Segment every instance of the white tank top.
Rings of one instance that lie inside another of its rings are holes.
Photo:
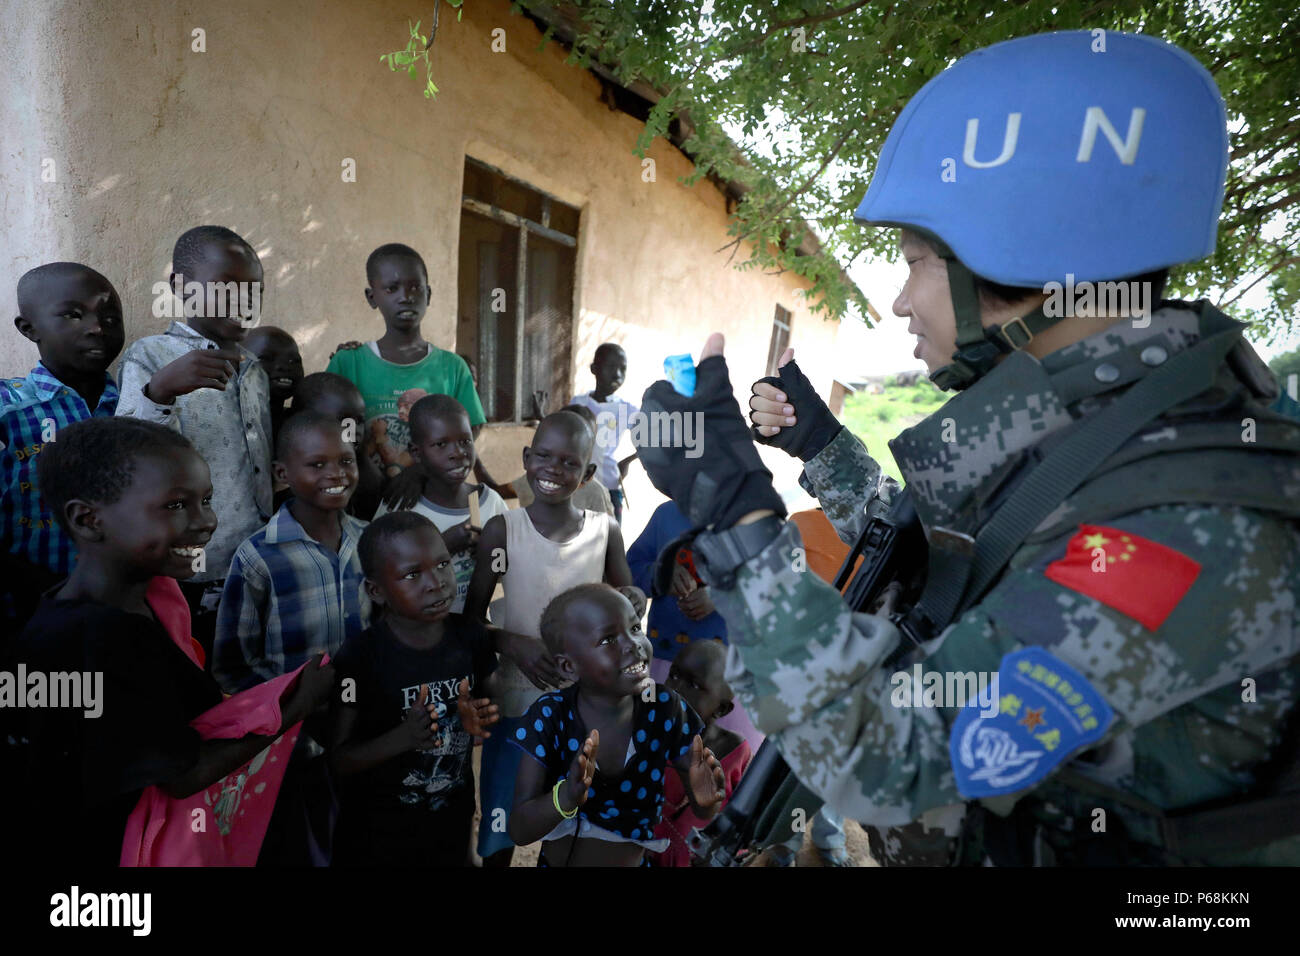
[[[612,516],[585,510],[582,528],[568,541],[558,542],[545,537],[536,529],[526,509],[520,508],[505,513],[507,569],[501,580],[504,591],[500,619],[493,622],[509,631],[540,638],[540,618],[547,604],[562,592],[580,584],[601,582],[604,578],[605,562]],[[510,661],[502,657],[491,683],[491,693],[507,717],[519,717],[543,693]]]

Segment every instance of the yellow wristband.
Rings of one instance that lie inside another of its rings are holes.
[[[559,802],[558,795],[561,785],[565,782],[565,778],[561,778],[556,783],[552,790],[553,802],[555,808],[560,815],[565,819],[572,819],[578,812],[579,808],[575,806],[573,810],[567,812],[562,809]]]

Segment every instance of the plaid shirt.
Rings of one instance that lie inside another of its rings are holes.
[[[280,508],[268,524],[243,542],[236,551],[224,587],[218,612],[213,658],[213,674],[225,691],[235,693],[295,669],[319,652],[337,653],[345,638],[364,629],[369,624],[370,601],[364,594],[357,546],[366,522],[342,513],[342,541],[337,554],[311,538],[292,515],[287,504]]]
[[[120,391],[106,372],[104,390],[93,412],[79,393],[64,384],[39,362],[26,379],[0,380],[0,541],[6,551],[64,577],[70,572],[75,560],[75,545],[47,509],[38,487],[36,464],[47,434],[57,435],[58,429],[88,418],[114,416]]]

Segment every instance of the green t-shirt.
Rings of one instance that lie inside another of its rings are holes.
[[[467,409],[471,426],[485,423],[485,416],[467,365],[457,354],[431,346],[429,354],[418,362],[406,365],[389,362],[378,355],[372,342],[359,348],[337,352],[329,362],[326,371],[346,377],[357,386],[364,400],[366,420],[363,448],[387,474],[395,473],[395,469],[413,464],[408,449],[410,438],[408,418],[410,408],[425,394],[446,394],[455,398]]]

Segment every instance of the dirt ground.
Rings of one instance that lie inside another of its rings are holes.
[[[866,835],[855,821],[846,821],[847,851],[855,866],[878,866],[870,854]],[[512,862],[515,867],[536,867],[540,842],[516,848]],[[810,835],[806,834],[803,846],[796,859],[796,867],[818,867],[823,865],[820,856],[812,844]],[[480,776],[480,751],[476,746],[473,758],[475,780]],[[770,859],[765,852],[753,865],[758,866],[770,865]],[[476,842],[477,828],[481,819],[481,809],[476,809],[474,821]],[[475,855],[474,862],[478,866],[481,862]]]

